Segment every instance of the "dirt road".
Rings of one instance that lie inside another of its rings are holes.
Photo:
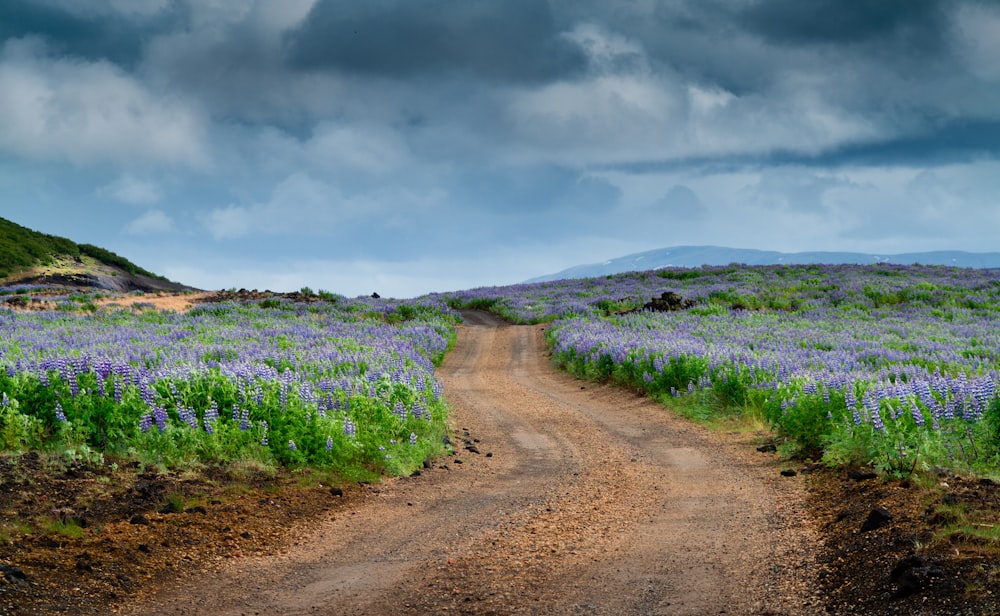
[[[550,368],[540,327],[504,326],[485,313],[471,313],[459,333],[459,342],[440,371],[452,407],[456,454],[417,477],[393,480],[372,488],[358,506],[293,530],[301,538],[278,558],[243,559],[124,611],[135,614],[628,614],[809,614],[824,612],[813,593],[815,537],[804,510],[799,480],[780,477],[773,458],[757,453],[744,437],[714,434],[670,416],[663,408],[626,390],[583,383]]]

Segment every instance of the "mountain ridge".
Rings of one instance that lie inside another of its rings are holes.
[[[961,251],[930,251],[879,255],[871,253],[824,251],[814,251],[790,253],[754,249],[732,248],[716,246],[675,246],[630,254],[598,263],[576,265],[558,272],[529,279],[526,283],[543,282],[562,279],[596,277],[632,271],[640,271],[676,267],[690,268],[705,265],[725,265],[736,263],[751,265],[802,264],[874,264],[878,263],[940,265],[975,268],[1000,268],[1000,252],[976,253]]]

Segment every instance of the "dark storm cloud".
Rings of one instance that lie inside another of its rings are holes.
[[[770,41],[795,44],[849,44],[873,41],[880,45],[902,39],[911,43],[913,51],[936,47],[941,43],[942,25],[945,17],[941,0],[862,0],[846,2],[842,0],[815,0],[808,2],[797,0],[760,0],[737,14],[741,22]]]
[[[665,215],[669,219],[676,219],[681,221],[700,220],[707,216],[707,208],[695,192],[685,185],[675,185],[660,199],[654,205],[654,209]]]
[[[332,69],[360,74],[394,78],[443,73],[471,74],[482,79],[515,82],[540,82],[578,74],[585,68],[586,58],[571,42],[562,37],[548,4],[534,0],[506,0],[500,3],[489,0],[378,0],[362,2],[351,0],[319,0],[301,27],[290,34],[287,42],[290,60],[294,66],[311,69]]]
[[[771,165],[781,165],[792,164],[806,166],[835,168],[850,165],[862,165],[883,166],[895,164],[908,165],[943,165],[969,162],[984,159],[1000,159],[1000,120],[961,119],[895,138],[882,140],[872,143],[854,144],[832,149],[819,155],[809,156],[788,152],[775,153],[767,156],[741,160],[742,164]]]
[[[153,35],[173,29],[186,20],[182,6],[177,2],[151,19],[138,22],[125,17],[100,14],[86,16],[56,7],[27,0],[3,0],[0,4],[0,41],[29,36],[36,36],[45,39],[56,52],[93,60],[107,60],[125,67],[133,67],[141,57],[144,43]]]
[[[601,178],[581,177],[579,173],[566,168],[553,166],[528,166],[518,168],[496,169],[465,169],[454,192],[455,200],[472,208],[482,208],[513,218],[521,217],[526,214],[541,215],[552,213],[562,216],[584,216],[591,212],[606,210],[613,206],[620,195],[620,190]]]

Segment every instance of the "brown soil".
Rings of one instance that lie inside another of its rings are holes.
[[[0,518],[12,539],[0,547],[0,614],[406,614],[453,613],[500,614],[917,614],[996,613],[999,593],[989,546],[965,535],[931,543],[932,530],[947,525],[961,509],[976,524],[989,525],[1000,509],[1000,498],[993,484],[943,475],[928,487],[821,470],[786,478],[778,473],[789,465],[754,448],[762,442],[752,435],[713,433],[674,417],[659,406],[626,390],[580,382],[549,367],[540,327],[505,327],[488,315],[473,313],[441,370],[453,414],[455,455],[440,460],[417,476],[388,480],[377,486],[351,484],[337,496],[322,477],[310,473],[240,479],[215,471],[192,477],[139,474],[138,469],[76,466],[57,468],[32,454],[0,463]],[[914,539],[927,546],[903,568],[924,584],[911,596],[901,598],[889,572],[916,549]],[[85,527],[79,540],[40,530],[42,518],[73,520]],[[863,533],[859,529],[876,506],[893,514],[887,526]],[[11,530],[14,520],[30,521],[36,530],[26,533]],[[181,513],[159,513],[170,500],[183,506]],[[139,513],[148,523],[129,523]]]
[[[185,312],[197,304],[203,302],[214,294],[208,292],[198,292],[185,294],[158,293],[139,295],[129,295],[108,297],[97,300],[95,304],[99,306],[116,305],[122,307],[131,307],[137,304],[144,304],[149,305],[159,310],[168,310],[178,312]]]

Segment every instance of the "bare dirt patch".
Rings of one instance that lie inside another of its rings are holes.
[[[161,292],[139,295],[124,295],[101,298],[94,302],[99,307],[116,306],[126,308],[137,306],[178,312],[185,312],[212,296],[212,292],[176,293],[166,293]]]

